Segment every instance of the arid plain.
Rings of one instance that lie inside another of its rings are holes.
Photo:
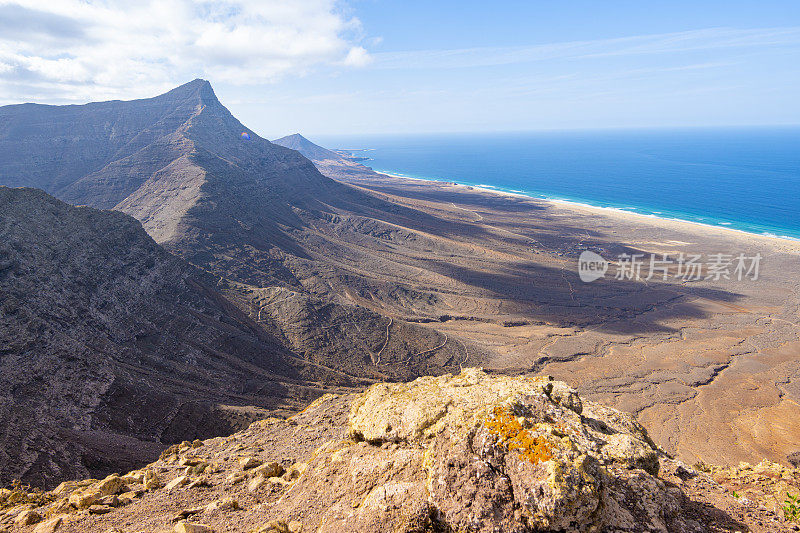
[[[475,353],[487,370],[504,373],[548,374],[575,385],[583,395],[636,415],[660,446],[686,461],[728,464],[765,458],[785,463],[791,454],[800,450],[800,390],[797,378],[800,367],[799,297],[796,276],[800,268],[800,243],[693,224],[502,194],[460,185],[372,175],[367,179],[343,178],[389,201],[421,211],[442,222],[437,228],[405,227],[412,234],[401,247],[388,241],[385,248],[369,250],[375,268],[367,268],[375,282],[403,288],[391,298],[360,297],[348,291],[349,299],[383,314],[424,324]],[[652,280],[616,279],[612,266],[605,278],[586,284],[578,278],[578,255],[588,249],[614,260],[621,253],[645,253],[642,277],[646,277],[650,253],[675,259],[681,254],[762,256],[757,280],[749,276],[687,281],[677,276],[674,264],[665,282],[659,272]]]

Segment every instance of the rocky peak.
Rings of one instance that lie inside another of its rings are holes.
[[[210,82],[200,78],[198,78],[177,87],[163,94],[162,97],[179,99],[196,98],[202,103],[206,105],[215,104],[221,104],[217,98]]]

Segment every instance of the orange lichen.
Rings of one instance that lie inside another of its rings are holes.
[[[497,436],[500,443],[506,445],[509,450],[516,450],[533,465],[553,459],[553,445],[543,436],[533,436],[517,419],[507,408],[497,406],[493,411],[493,416],[486,421],[486,428],[492,433]]]

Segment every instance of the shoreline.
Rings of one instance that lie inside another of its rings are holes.
[[[741,237],[757,238],[779,243],[784,245],[793,244],[800,248],[800,237],[796,237],[771,233],[758,233],[721,224],[714,224],[701,222],[670,216],[661,216],[657,214],[641,213],[624,208],[592,205],[584,202],[539,196],[507,190],[492,186],[461,183],[451,180],[441,180],[429,178],[412,177],[394,172],[376,171],[374,172],[394,178],[433,183],[444,185],[448,184],[460,187],[467,187],[481,192],[539,201],[557,206],[596,212],[600,214],[622,216],[630,216],[640,220],[645,219],[650,222],[674,223],[680,225],[688,224],[696,229],[700,228],[718,230]]]

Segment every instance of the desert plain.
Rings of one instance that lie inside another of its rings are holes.
[[[800,270],[800,242],[750,234],[728,229],[512,195],[456,184],[371,174],[368,179],[347,178],[348,182],[390,202],[415,209],[442,222],[437,226],[401,228],[413,235],[402,247],[391,244],[368,252],[372,265],[361,262],[360,274],[402,288],[390,298],[363,297],[348,292],[350,300],[388,316],[425,325],[464,349],[465,360],[477,360],[490,373],[547,374],[574,385],[582,395],[634,414],[661,448],[689,463],[735,464],[740,461],[757,462],[765,458],[786,464],[800,448],[800,387],[800,335],[797,274]],[[687,279],[676,271],[678,256],[700,255],[706,263],[713,254],[760,256],[758,276],[736,276],[731,265],[726,275]],[[588,284],[579,279],[578,256],[587,249],[613,261],[605,277]],[[622,254],[644,254],[641,279],[617,279],[613,263]],[[666,277],[659,271],[647,280],[650,253],[673,262]]]

